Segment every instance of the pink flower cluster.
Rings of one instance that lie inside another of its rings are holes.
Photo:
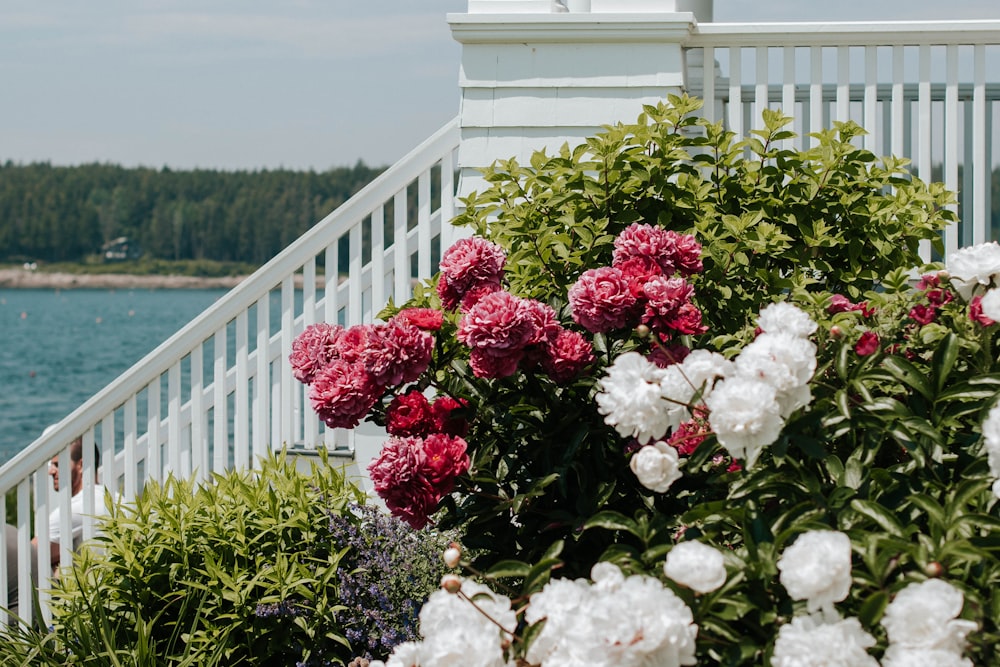
[[[578,332],[565,329],[559,324],[556,314],[551,307],[536,300],[520,298],[504,290],[498,290],[485,295],[473,304],[458,323],[457,339],[470,348],[470,364],[475,375],[482,378],[501,378],[514,374],[519,366],[532,367],[539,366],[556,382],[567,382],[576,376],[594,360],[590,343]]]
[[[938,310],[944,305],[952,301],[954,296],[952,292],[946,287],[941,287],[941,278],[936,274],[928,274],[921,277],[916,289],[923,292],[927,303],[919,303],[910,310],[909,315],[916,323],[922,326],[934,322]]]
[[[692,235],[683,235],[651,225],[637,223],[630,226],[616,239],[611,266],[591,269],[583,273],[568,293],[573,319],[591,333],[603,333],[641,323],[649,326],[662,342],[674,334],[696,334],[705,332],[700,309],[691,302],[694,290],[685,278],[702,271],[701,247]]]
[[[437,291],[445,309],[453,310],[461,305],[463,310],[468,310],[480,297],[500,289],[506,257],[501,247],[479,237],[471,237],[458,241],[446,250],[439,265],[440,273]]]
[[[441,499],[454,489],[455,479],[468,470],[470,462],[467,452],[467,444],[463,438],[445,433],[432,433],[424,437],[389,437],[380,454],[369,466],[368,470],[376,491],[392,514],[402,519],[414,528],[419,529],[425,526]]]
[[[309,386],[308,396],[313,409],[329,427],[353,428],[359,423],[389,387],[415,381],[426,369],[431,360],[435,340],[431,334],[413,323],[414,314],[404,310],[385,324],[356,325],[347,329],[338,325],[318,324],[309,326],[294,340],[289,360],[296,378]],[[433,317],[423,312],[415,316],[419,322]]]
[[[446,396],[439,397],[431,403],[419,389],[411,389],[406,393],[396,396],[389,405],[386,411],[386,430],[391,435],[403,437],[424,437],[434,433],[444,433],[450,435],[464,437],[467,433],[469,425],[465,418],[452,414],[467,407],[466,401]]]

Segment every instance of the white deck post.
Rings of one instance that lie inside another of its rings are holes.
[[[462,94],[460,114],[461,142],[458,157],[460,197],[485,188],[477,169],[511,157],[527,165],[533,152],[544,149],[553,154],[566,142],[573,147],[597,132],[603,124],[619,121],[633,123],[645,104],[661,102],[668,93],[679,93],[685,83],[682,44],[701,17],[711,21],[712,0],[469,0],[469,13],[447,15],[453,36],[463,47],[460,83]]]

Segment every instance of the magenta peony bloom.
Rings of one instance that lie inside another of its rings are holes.
[[[434,336],[405,322],[391,322],[383,328],[383,338],[389,342],[386,346],[386,360],[389,366],[385,379],[390,386],[416,381],[428,367],[432,359],[434,344]]]
[[[502,288],[500,284],[485,283],[476,286],[467,291],[461,299],[459,306],[460,311],[464,313],[468,312],[471,308],[477,304],[480,299],[487,295],[501,290]]]
[[[859,311],[863,308],[862,304],[857,304],[852,302],[845,296],[838,294],[834,294],[831,298],[830,303],[826,309],[827,313],[832,314],[846,312]]]
[[[933,322],[936,316],[936,309],[933,305],[918,304],[909,311],[909,316],[919,324],[921,325],[925,325]]]
[[[655,261],[648,257],[636,256],[617,263],[613,268],[618,270],[627,283],[631,294],[638,299],[643,298],[643,287],[650,280],[663,275],[661,268]]]
[[[384,391],[384,387],[376,383],[371,376],[362,365],[341,359],[336,359],[315,374],[308,395],[311,405],[327,426],[335,428],[353,428],[358,425]]]
[[[860,356],[868,356],[878,351],[880,346],[880,340],[877,334],[872,331],[865,331],[860,337],[854,348],[855,352]]]
[[[559,384],[565,383],[577,377],[581,371],[594,361],[593,349],[590,342],[582,335],[577,332],[563,329],[558,334],[553,341],[546,346],[547,355],[541,361],[542,368],[552,380]]]
[[[487,379],[496,379],[511,376],[517,371],[518,366],[524,355],[524,349],[506,351],[498,354],[485,349],[473,348],[470,353],[470,365],[476,377]]]
[[[431,406],[434,423],[434,430],[441,433],[463,437],[467,435],[469,428],[469,423],[465,418],[453,415],[456,411],[465,409],[469,403],[464,399],[456,399],[449,396],[443,396],[436,399]]]
[[[386,430],[391,435],[405,437],[423,437],[436,429],[436,421],[430,404],[422,392],[416,389],[412,389],[404,394],[396,396],[390,403],[386,410]]]
[[[667,443],[677,449],[678,454],[682,456],[690,456],[706,438],[711,432],[711,428],[703,411],[696,410],[696,415],[691,419],[683,422],[671,433]]]
[[[996,323],[995,321],[983,314],[982,305],[981,303],[982,299],[982,295],[976,295],[971,300],[969,304],[969,316],[971,320],[983,326],[990,326]]]
[[[642,321],[655,331],[675,330],[684,333],[701,333],[701,313],[690,301],[695,289],[681,277],[668,278],[660,276],[646,283],[643,290],[647,300]]]
[[[386,442],[379,456],[367,467],[376,491],[393,515],[407,522],[412,527],[419,530],[427,524],[441,497],[421,472],[424,456],[422,442],[419,438],[405,438],[391,437]]]
[[[655,345],[647,356],[648,360],[661,368],[666,368],[671,365],[682,362],[691,352],[690,348],[682,344],[677,343],[668,345]]]
[[[674,263],[678,271],[682,276],[687,277],[703,271],[703,264],[701,258],[702,248],[693,235],[684,235],[669,231],[666,233],[674,235],[675,249]]]
[[[568,291],[568,297],[574,321],[593,333],[603,333],[626,327],[636,315],[636,299],[630,287],[630,283],[619,269],[610,266],[585,271]]]
[[[339,356],[336,347],[337,338],[345,331],[341,326],[321,323],[308,326],[293,342],[292,349],[289,359],[295,378],[302,383],[309,384],[317,372]]]
[[[664,229],[647,224],[635,223],[626,228],[615,240],[614,247],[612,265],[616,267],[627,260],[636,257],[642,257],[650,259],[656,263],[662,275],[669,277],[676,271],[675,259],[676,253],[676,234]]]
[[[506,260],[505,254],[499,246],[479,237],[472,237],[457,241],[444,254],[440,263],[441,277],[438,284],[438,293],[445,308],[450,310],[455,308],[469,291],[485,285],[499,288],[503,275],[503,267]]]
[[[944,289],[933,289],[931,290],[927,290],[925,294],[931,306],[940,307],[952,301],[954,297],[951,291]]]
[[[432,308],[408,308],[398,312],[392,319],[396,320],[409,324],[425,331],[439,331],[443,324],[443,312]]]
[[[692,335],[704,333],[708,329],[702,323],[702,314],[699,308],[692,303],[688,302],[681,305],[673,315],[665,319],[665,324],[671,329],[683,335]]]
[[[351,363],[364,362],[369,348],[374,344],[379,345],[378,341],[372,342],[379,335],[374,324],[353,325],[344,331],[338,338],[336,342],[336,349],[339,357]]]
[[[498,291],[485,296],[463,316],[458,325],[457,337],[459,341],[476,350],[483,350],[499,355],[519,351],[536,340],[538,334],[533,309],[526,301],[505,291]]]
[[[440,433],[428,435],[422,442],[423,451],[421,473],[440,496],[450,493],[454,489],[455,478],[467,471],[470,464],[470,460],[467,454],[467,444],[463,438]]]

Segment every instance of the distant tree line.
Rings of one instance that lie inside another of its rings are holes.
[[[282,170],[235,171],[128,168],[104,163],[65,167],[44,163],[20,164],[9,162],[0,165],[0,261],[80,261],[98,252],[103,244],[124,235],[140,245],[147,257],[172,260],[203,259],[263,264],[384,170],[361,164],[322,172]]]

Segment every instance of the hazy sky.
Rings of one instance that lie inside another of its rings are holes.
[[[393,162],[458,113],[459,45],[452,40],[445,13],[465,11],[467,0],[93,0],[0,0],[0,162],[50,161],[55,164],[106,162],[157,167],[243,169],[283,167],[325,169],[362,160],[374,166]],[[1000,18],[1000,0],[715,0],[715,21],[840,20]]]

